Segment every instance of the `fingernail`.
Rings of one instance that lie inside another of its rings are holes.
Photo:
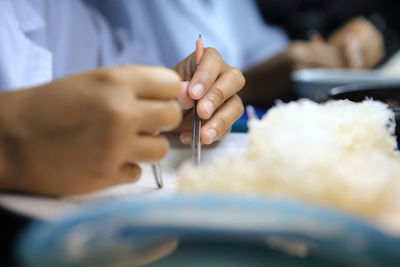
[[[202,106],[203,106],[203,108],[206,112],[208,116],[211,116],[214,110],[214,106],[212,102],[208,100],[204,102]]]
[[[217,133],[215,129],[208,129],[206,133],[209,138],[210,142],[213,142],[215,140]]]
[[[181,134],[180,138],[182,143],[187,144],[191,143],[191,135],[189,134],[182,133],[184,134]]]
[[[204,86],[203,85],[199,83],[199,84],[194,85],[190,90],[191,94],[196,98],[200,98],[203,94],[204,90]]]

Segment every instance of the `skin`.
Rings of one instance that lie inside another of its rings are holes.
[[[175,131],[180,134],[180,138],[183,143],[187,144],[191,143],[192,112],[193,100],[198,100],[197,109],[198,115],[203,121],[200,137],[202,144],[210,144],[225,137],[230,131],[233,123],[240,118],[244,111],[242,101],[237,94],[243,87],[245,83],[244,75],[236,68],[230,66],[225,63],[219,53],[214,48],[205,48],[203,56],[198,67],[195,66],[195,53],[192,54],[174,68],[180,76],[183,81],[191,81],[184,84],[187,86],[181,92],[178,97],[180,103],[184,112],[182,123]]]
[[[383,58],[385,54],[383,37],[373,24],[367,20],[360,17],[352,20],[347,23],[341,28],[329,37],[327,43],[341,50],[346,61],[346,66],[350,68],[371,68],[376,66]]]
[[[295,41],[284,51],[259,65],[252,68],[245,72],[246,84],[245,88],[239,93],[245,104],[250,104],[262,106],[271,106],[277,98],[282,98],[293,93],[293,88],[291,78],[291,73],[299,69],[310,68],[327,68],[344,67],[344,60],[339,50],[335,47],[320,41]]]
[[[168,69],[133,66],[126,66],[117,68],[101,69],[61,79],[48,84],[27,90],[21,90],[2,94],[0,98],[1,144],[2,166],[0,184],[1,189],[59,196],[85,193],[123,183],[138,181],[141,171],[138,162],[151,162],[159,160],[165,156],[169,147],[169,142],[163,137],[152,133],[174,128],[181,122],[181,108],[175,99],[182,87],[179,76],[173,71]]]
[[[202,143],[209,144],[224,137],[230,131],[232,124],[243,114],[243,105],[236,93],[244,86],[244,78],[240,71],[225,64],[216,49],[207,48],[197,71],[194,65],[194,53],[188,57],[173,70],[158,67],[124,66],[113,68],[104,68],[68,77],[37,87],[0,94],[0,190],[6,190],[59,196],[83,194],[119,184],[135,182],[139,179],[141,172],[138,162],[155,162],[161,160],[167,153],[170,144],[165,138],[154,133],[174,130],[185,143],[190,143],[184,137],[190,134],[193,99],[199,99],[198,112],[204,123],[201,132]],[[198,94],[193,94],[193,88],[200,84],[203,91]],[[213,108],[207,110],[207,101],[211,101]],[[192,82],[182,82],[183,78]]]
[[[263,106],[271,106],[277,98],[281,98],[287,95],[293,94],[293,85],[291,79],[291,73],[299,69],[314,68],[372,68],[382,60],[384,53],[383,38],[377,29],[368,21],[362,18],[356,18],[346,24],[331,36],[326,41],[317,36],[308,41],[295,41],[290,44],[286,50],[259,65],[247,70],[244,74],[247,82],[245,88],[239,93],[244,103]]]

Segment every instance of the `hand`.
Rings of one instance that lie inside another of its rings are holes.
[[[285,52],[292,63],[292,69],[295,70],[309,68],[335,68],[344,67],[344,62],[343,57],[339,50],[335,47],[327,44],[323,41],[294,41]]]
[[[158,161],[165,156],[170,145],[166,139],[153,133],[176,127],[181,121],[182,112],[178,103],[175,99],[182,87],[179,77],[174,71],[157,67],[123,66],[124,67],[98,69],[94,71],[69,77],[35,88],[17,91],[0,95],[0,128],[3,147],[3,168],[0,180],[1,189],[53,195],[67,195],[84,193],[123,183],[133,182],[139,179],[141,171],[136,162],[151,162]]]
[[[204,122],[201,129],[200,138],[202,143],[209,144],[224,137],[229,133],[233,123],[243,115],[244,108],[241,99],[235,94],[244,86],[245,80],[241,72],[236,68],[228,66],[223,60],[218,52],[212,48],[206,48],[197,70],[195,64],[195,53],[192,54],[175,67],[176,70],[183,80],[189,81],[186,88],[182,90],[178,97],[180,103],[185,112],[182,123],[175,131],[179,133],[182,142],[186,144],[191,144],[191,131],[192,111],[187,111],[193,107],[193,100],[198,100],[197,109],[198,115]]]
[[[384,56],[384,42],[381,34],[374,25],[364,18],[357,18],[352,20],[333,34],[328,40],[328,43],[337,47],[341,50],[346,61],[346,66],[352,68],[373,68]]]

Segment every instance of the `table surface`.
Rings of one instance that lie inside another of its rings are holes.
[[[46,197],[12,194],[0,194],[0,205],[20,214],[26,215],[37,219],[48,220],[53,220],[81,210],[86,206],[94,204],[98,202],[109,202],[115,200],[123,200],[133,198],[152,198],[163,197],[175,194],[176,188],[177,171],[180,165],[189,159],[191,154],[189,146],[182,145],[179,141],[176,136],[168,135],[171,145],[171,149],[165,158],[161,163],[163,173],[164,185],[163,189],[157,189],[149,164],[141,164],[142,170],[142,178],[136,183],[116,186],[108,189],[85,195],[67,198],[57,199]],[[202,163],[211,162],[219,157],[233,154],[243,150],[247,147],[248,139],[248,135],[241,133],[231,133],[225,139],[210,146],[203,146],[202,153]]]

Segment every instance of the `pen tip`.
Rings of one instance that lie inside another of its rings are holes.
[[[199,39],[202,40],[202,36],[203,35],[199,34]]]

